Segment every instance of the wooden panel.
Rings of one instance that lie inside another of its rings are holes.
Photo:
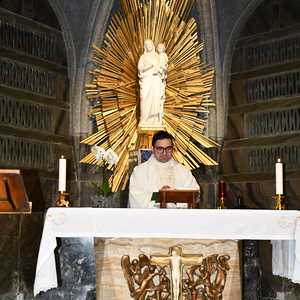
[[[23,181],[19,170],[0,170],[0,212],[30,212],[31,210]]]

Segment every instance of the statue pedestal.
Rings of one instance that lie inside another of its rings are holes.
[[[163,125],[159,125],[157,126],[146,126],[148,127],[143,126],[139,126],[138,128],[138,132],[137,149],[151,149],[152,147],[152,141],[153,135],[157,132],[161,130],[165,130],[164,126]]]
[[[123,255],[129,255],[131,260],[138,257],[141,253],[148,256],[158,254],[168,254],[169,248],[175,245],[181,247],[184,254],[191,254],[196,255],[201,254],[205,257],[214,254],[225,255],[229,255],[230,259],[228,262],[230,269],[227,273],[227,277],[225,287],[223,293],[223,300],[241,300],[241,282],[238,241],[208,240],[180,239],[131,239],[119,238],[107,239],[95,238],[96,270],[96,278],[97,300],[128,300],[132,299],[130,296],[128,286],[123,274],[121,266],[121,259]]]

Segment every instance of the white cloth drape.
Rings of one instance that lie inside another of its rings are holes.
[[[300,211],[252,210],[207,210],[197,209],[191,210],[177,209],[171,210],[163,209],[159,210],[145,209],[79,208],[50,208],[47,213],[45,221],[36,270],[36,275],[34,287],[34,295],[57,286],[56,268],[54,257],[54,250],[56,246],[56,237],[111,237],[154,238],[181,238],[204,239],[229,239],[277,240],[288,244],[289,255],[294,255],[294,259],[290,256],[286,257],[286,249],[278,244],[273,250],[273,257],[276,261],[282,256],[282,263],[275,265],[275,273],[291,278],[295,282],[300,282],[300,226],[299,222]],[[280,268],[280,264],[289,266],[287,271]]]
[[[300,283],[300,218],[298,217],[295,223],[295,239],[291,240],[276,240],[272,241],[272,269],[273,275],[277,275],[291,279],[295,283]]]

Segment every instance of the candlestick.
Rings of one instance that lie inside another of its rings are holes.
[[[219,191],[218,195],[219,199],[219,204],[218,209],[223,209],[227,207],[225,207],[225,203],[224,200],[225,202],[226,192],[226,185],[224,181],[220,181],[219,184]]]
[[[61,156],[60,160],[59,158],[59,178],[58,191],[61,192],[65,192],[66,190],[66,158],[65,160],[64,156]]]
[[[69,193],[61,192],[59,192],[59,195],[57,199],[56,204],[59,207],[69,207],[69,201],[67,200],[69,197]]]
[[[286,205],[285,205],[284,201],[286,197],[284,195],[278,194],[274,196],[273,197],[274,201],[275,199],[274,209],[277,210],[283,210],[287,209]]]
[[[276,188],[276,195],[283,195],[283,164],[280,159],[279,157],[275,165],[275,170]]]
[[[220,181],[219,184],[219,198],[225,198],[226,194],[226,185],[224,181]]]
[[[283,163],[282,163],[280,158],[278,158],[276,163],[275,164],[275,175],[276,191],[276,195],[272,197],[275,200],[274,209],[278,210],[282,210],[287,209],[285,202],[286,197],[283,192]]]

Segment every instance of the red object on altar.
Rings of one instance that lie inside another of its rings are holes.
[[[219,199],[223,198],[223,200],[226,196],[226,185],[225,181],[219,181]]]

